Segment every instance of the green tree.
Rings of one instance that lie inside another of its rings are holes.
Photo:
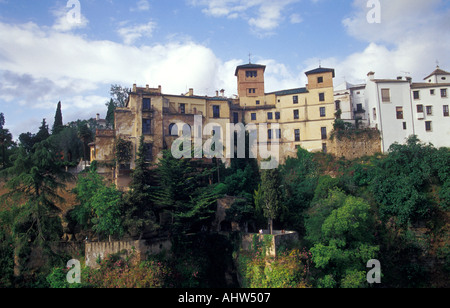
[[[116,189],[114,185],[110,186],[102,186],[99,190],[95,192],[90,201],[94,215],[93,221],[93,230],[99,234],[104,234],[108,236],[111,241],[111,236],[115,235],[119,237],[123,236],[124,232],[122,214],[123,204],[122,197],[122,193]]]
[[[140,143],[135,164],[135,168],[132,175],[129,192],[125,195],[124,224],[129,233],[133,235],[139,234],[139,239],[141,239],[145,231],[150,232],[155,230],[158,228],[155,209],[152,197],[154,190],[151,185],[153,175],[149,168],[149,164],[146,160],[147,149],[145,143],[143,135],[140,139]]]
[[[52,134],[54,135],[59,133],[63,128],[63,121],[61,107],[61,102],[59,101],[57,105],[56,113],[55,114],[54,123],[52,129]]]
[[[114,128],[115,112],[116,106],[112,98],[111,98],[109,102],[109,103],[106,104],[107,108],[107,112],[105,120],[106,120],[107,126],[109,128],[115,129]]]
[[[215,170],[215,167],[201,165],[201,161],[195,161],[188,159],[177,159],[173,157],[170,151],[163,151],[163,156],[159,161],[157,165],[157,173],[159,184],[159,188],[155,195],[155,203],[158,212],[165,213],[170,213],[172,217],[172,231],[176,234],[183,234],[198,231],[206,224],[210,223],[213,217],[217,196],[214,190],[214,185],[208,185],[212,181]]]
[[[368,261],[376,258],[379,248],[374,242],[375,223],[369,204],[362,199],[347,195],[339,190],[333,190],[328,198],[321,201],[311,208],[307,222],[307,238],[312,244],[311,250],[315,267],[322,272],[317,278],[317,286],[336,286],[350,288],[367,286],[365,268]]]
[[[255,198],[256,207],[261,210],[264,216],[268,221],[268,226],[271,234],[273,234],[273,220],[277,218],[280,213],[282,209],[282,196],[280,187],[281,185],[281,181],[280,174],[278,169],[271,169],[267,170],[262,170],[261,179],[261,184],[257,194],[259,197]]]
[[[287,228],[298,231],[300,234],[304,234],[304,218],[305,212],[310,206],[310,204],[314,196],[314,192],[316,188],[318,179],[317,165],[313,159],[313,154],[302,148],[299,148],[297,152],[297,157],[291,157],[287,158],[284,164],[280,166],[281,188],[282,193],[285,204],[285,209],[281,214],[281,218]]]
[[[111,85],[110,92],[112,99],[114,103],[115,107],[125,107],[128,97],[130,90],[129,88],[122,87],[121,85],[113,84],[115,85]]]
[[[4,128],[5,121],[4,114],[0,112],[0,148],[1,162],[2,168],[6,168],[8,164],[8,155],[7,151],[9,147],[13,145],[12,134],[10,133],[8,129]]]
[[[440,185],[445,184],[449,173],[447,164],[450,162],[448,149],[438,153],[436,149],[431,145],[427,145],[420,142],[416,136],[411,136],[404,145],[397,144],[393,144],[390,149],[389,153],[385,158],[375,161],[372,171],[372,175],[370,187],[376,200],[379,204],[381,217],[386,221],[391,217],[395,217],[401,225],[405,226],[419,220],[429,218],[432,213],[432,199],[428,193],[429,187],[438,180]]]
[[[59,190],[65,188],[65,182],[71,178],[70,174],[63,171],[60,167],[59,160],[59,156],[52,143],[46,140],[35,145],[31,153],[27,153],[23,147],[20,148],[14,158],[14,164],[2,172],[7,178],[6,187],[11,191],[2,197],[12,200],[19,200],[16,207],[16,212],[13,229],[13,233],[16,251],[15,254],[20,260],[29,256],[31,247],[38,247],[48,256],[52,256],[52,252],[49,245],[52,241],[58,241],[62,233],[62,228],[59,216],[60,210],[55,203],[64,201],[59,195]],[[22,267],[25,263],[21,262]]]

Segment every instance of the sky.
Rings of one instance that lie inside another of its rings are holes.
[[[234,74],[236,66],[251,62],[266,65],[265,84],[267,92],[306,86],[306,71],[322,66],[336,69],[335,87],[345,81],[355,84],[364,83],[368,72],[374,70],[376,78],[394,78],[407,75],[420,82],[438,66],[450,72],[450,0],[183,0],[38,0],[0,0],[0,112],[4,113],[7,127],[16,140],[21,133],[29,132],[36,133],[43,118],[52,126],[57,104],[61,100],[64,123],[95,117],[98,112],[103,119],[107,110],[105,105],[109,100],[111,83],[130,88],[134,84],[157,88],[160,84],[164,94],[183,94],[193,87],[195,94],[214,96],[216,91],[224,88],[227,97],[237,94],[237,82]]]

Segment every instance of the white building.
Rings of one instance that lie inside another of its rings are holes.
[[[411,78],[398,77],[397,79],[375,79],[375,73],[369,72],[364,95],[365,116],[367,117],[369,127],[380,129],[382,139],[382,152],[387,152],[392,144],[396,142],[402,144],[410,135],[417,135],[422,142],[431,143],[436,147],[450,147],[450,125],[449,108],[450,100],[448,96],[450,73],[442,70],[438,67],[434,72],[425,78],[426,83],[413,83]]]

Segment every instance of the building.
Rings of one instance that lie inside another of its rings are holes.
[[[448,94],[450,73],[438,68],[428,76],[423,79],[427,82],[414,83],[410,77],[398,77],[394,79],[376,79],[374,71],[368,74],[367,82],[364,88],[364,116],[367,120],[369,127],[380,129],[382,140],[382,152],[387,152],[393,143],[404,143],[407,138],[412,135],[417,135],[422,142],[431,143],[437,147],[450,147],[450,126],[449,107],[450,101]],[[356,103],[355,96],[352,96]]]
[[[301,147],[311,151],[327,151],[327,143],[332,130],[336,111],[333,88],[334,69],[320,67],[307,72],[308,84],[304,87],[266,93],[264,75],[266,66],[250,63],[236,67],[235,75],[237,79],[238,98],[226,98],[223,91],[217,91],[215,97],[211,97],[195,95],[193,88],[183,95],[164,94],[160,86],[156,88],[133,86],[125,107],[115,109],[115,130],[98,130],[95,142],[91,144],[91,159],[99,161],[104,174],[112,172],[115,179],[120,179],[122,174],[125,178],[134,167],[134,163],[140,137],[144,136],[149,161],[156,162],[164,149],[171,149],[173,142],[183,136],[189,136],[193,139],[197,137],[203,144],[218,132],[222,138],[227,131],[227,125],[241,123],[245,125],[252,124],[259,126],[267,124],[268,147],[273,140],[279,141],[280,151],[279,162],[283,162],[287,157],[296,155],[297,148]],[[126,142],[130,146],[131,156],[128,162],[120,162],[116,165],[115,151],[119,140]]]

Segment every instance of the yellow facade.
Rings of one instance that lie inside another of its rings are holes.
[[[146,143],[151,151],[151,160],[156,162],[163,149],[170,149],[173,142],[183,134],[183,128],[181,123],[189,125],[191,132],[191,137],[195,138],[194,124],[200,119],[202,128],[208,125],[221,127],[223,134],[227,133],[227,124],[233,123],[256,124],[268,124],[268,128],[275,124],[279,124],[280,132],[273,132],[273,138],[280,136],[280,163],[284,162],[288,156],[295,156],[297,147],[301,147],[311,151],[322,151],[327,149],[327,141],[332,130],[335,117],[335,111],[333,84],[334,69],[320,68],[307,72],[308,84],[301,88],[265,93],[264,75],[265,65],[249,64],[236,67],[236,73],[239,97],[235,99],[227,98],[223,96],[209,97],[195,95],[192,88],[186,95],[171,95],[163,94],[161,88],[138,87],[134,85],[125,108],[117,108],[115,115],[115,133],[109,137],[115,140],[119,138],[132,142],[133,158],[130,162],[130,169],[134,168],[134,161],[138,146],[139,139],[143,135]],[[92,146],[98,152],[99,141],[102,137],[102,144],[113,144],[104,141],[105,135],[99,134],[96,141]],[[202,137],[202,143],[212,137],[207,131]],[[169,131],[176,125],[176,133]],[[108,153],[114,152],[109,148]]]

